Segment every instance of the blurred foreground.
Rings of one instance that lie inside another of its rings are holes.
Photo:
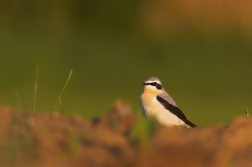
[[[235,119],[228,127],[213,127],[199,128],[195,130],[190,130],[179,127],[166,128],[166,127],[152,125],[139,130],[141,123],[132,112],[130,107],[123,101],[117,101],[114,107],[111,108],[108,114],[101,118],[87,119],[80,117],[63,117],[58,114],[32,113],[16,111],[9,108],[0,108],[0,166],[19,166],[17,167],[31,166],[38,167],[43,166],[52,167],[59,166],[64,167],[77,166],[93,166],[97,167],[114,166],[166,166],[179,167],[183,166],[192,167],[203,166],[207,167],[248,166],[252,165],[251,159],[252,157],[251,144],[252,132],[251,134],[252,122],[252,117],[243,117]]]

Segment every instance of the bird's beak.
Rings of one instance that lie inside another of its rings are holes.
[[[145,82],[140,83],[143,85],[145,85]]]

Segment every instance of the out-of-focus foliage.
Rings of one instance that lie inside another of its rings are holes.
[[[76,29],[80,31],[100,31],[104,30],[117,31],[119,30],[123,32],[131,29],[132,24],[135,19],[136,13],[137,1],[133,0],[128,1],[100,0],[96,0],[92,1],[88,0],[74,0],[76,1],[66,0],[61,1],[53,0],[24,0],[20,1],[14,0],[7,1],[4,0],[0,2],[0,16],[1,23],[5,26],[17,26],[20,28],[27,28],[32,30],[36,32],[41,31],[54,29],[55,30],[65,30],[70,27]]]
[[[39,64],[38,81],[38,88],[36,104],[36,109],[50,111],[58,109],[55,105],[69,73],[73,68],[73,74],[61,100],[64,113],[72,115],[95,116],[104,114],[113,101],[118,97],[127,99],[133,106],[134,110],[140,112],[138,104],[142,89],[141,82],[148,76],[155,75],[161,79],[166,89],[173,97],[187,117],[198,125],[226,123],[235,116],[244,114],[244,108],[251,109],[252,74],[252,54],[251,39],[252,23],[250,18],[252,5],[250,1],[219,1],[215,0],[199,1],[187,1],[181,0],[173,1],[149,0],[145,1],[85,0],[64,0],[60,1],[52,0],[1,0],[0,8],[0,104],[7,104],[25,110],[31,110],[33,102],[33,92],[35,80],[36,64]]]
[[[252,3],[251,1],[247,0],[240,1],[236,0],[232,1],[226,0],[217,1],[219,0],[212,0],[203,1],[199,0],[189,1],[180,0],[174,1],[151,0],[147,1],[143,1],[141,11],[143,17],[142,21],[149,31],[153,31],[162,36],[165,34],[178,33],[187,30],[196,31],[200,31],[206,33],[214,33],[218,32],[225,33],[231,33],[239,31],[245,33],[251,33],[252,29],[252,21],[251,17],[252,13],[251,9]]]

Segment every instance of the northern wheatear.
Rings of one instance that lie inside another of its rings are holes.
[[[142,83],[144,86],[144,90],[140,98],[140,105],[142,113],[145,117],[148,116],[155,117],[159,123],[160,123],[167,126],[171,126],[175,125],[184,126],[191,128],[193,128],[197,127],[196,125],[189,121],[183,113],[178,107],[173,99],[164,89],[159,79],[155,77],[149,77]]]

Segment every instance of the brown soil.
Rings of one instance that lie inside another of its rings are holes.
[[[107,115],[102,118],[92,119],[85,119],[81,117],[63,117],[56,113],[52,114],[23,112],[4,107],[0,108],[0,166],[35,167],[121,167],[125,166],[138,167],[169,167],[218,167],[237,166],[241,167],[252,166],[252,117],[246,117],[237,118],[227,127],[213,127],[199,128],[195,130],[190,130],[180,127],[173,127],[169,128],[157,126],[152,137],[147,140],[143,141],[146,144],[136,144],[132,142],[131,131],[136,126],[137,121],[129,106],[123,101],[117,101],[114,107],[112,107]]]

